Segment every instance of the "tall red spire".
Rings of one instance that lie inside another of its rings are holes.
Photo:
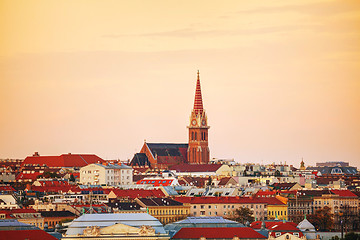
[[[200,112],[201,115],[203,112],[203,107],[202,98],[200,82],[199,70],[197,73],[197,79],[196,90],[195,94],[194,107],[193,109],[197,116]]]

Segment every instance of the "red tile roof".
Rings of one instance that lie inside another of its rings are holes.
[[[278,194],[282,195],[287,194],[294,194],[294,196],[297,192],[297,190],[284,190],[280,191],[278,190],[275,190],[271,191],[259,191],[254,195],[257,197],[269,197],[276,196]]]
[[[138,197],[146,198],[147,197],[165,197],[165,194],[159,189],[148,190],[142,189],[130,189],[126,190],[120,189],[111,189],[117,197],[118,198],[125,198],[134,199]]]
[[[281,221],[279,220],[275,220],[273,221],[265,221],[265,228],[271,230],[276,230],[272,227],[276,226],[280,226],[280,227],[276,229],[281,230],[287,229],[285,230],[294,230],[299,231],[299,229],[297,229],[297,224],[293,222],[284,222],[287,224],[283,225],[285,224]],[[261,229],[262,221],[255,221],[250,224],[250,227],[254,229]]]
[[[331,192],[337,195],[344,197],[357,197],[357,195],[353,193],[349,190],[331,190]]]
[[[40,165],[46,165],[49,167],[82,167],[92,163],[96,163],[101,162],[99,163],[107,162],[94,154],[63,154],[59,156],[30,156],[25,159],[22,164],[23,167],[25,164]]]
[[[68,186],[31,186],[31,190],[34,191],[40,192],[44,192],[51,193],[49,192],[65,193],[70,191],[73,192],[81,192],[81,189],[77,186],[72,185]]]
[[[175,179],[156,179],[146,178],[148,179],[143,179],[138,181],[136,184],[150,184],[154,186],[170,186],[174,180]]]
[[[231,178],[232,177],[225,177],[221,178],[221,179],[218,184],[218,186],[223,186],[227,184]]]
[[[16,191],[12,186],[0,185],[0,191],[6,191],[11,192],[12,191]]]
[[[57,240],[57,238],[53,236],[42,230],[7,230],[3,231],[0,231],[0,238],[6,240],[4,239],[18,240],[22,240],[26,239],[31,240],[40,240],[38,239],[45,240]]]
[[[202,237],[214,239],[218,238],[219,239],[231,239],[236,236],[241,239],[266,239],[266,237],[257,232],[251,228],[245,227],[231,227],[227,228],[223,227],[218,227],[220,228],[182,228],[171,238],[174,239],[198,239]]]
[[[261,201],[262,201],[269,205],[286,205],[286,204],[282,202],[278,199],[274,197],[261,197],[263,198],[258,198],[256,199],[261,199]]]
[[[171,170],[175,170],[178,172],[214,172],[218,170],[222,165],[220,164],[178,164],[180,165],[175,165],[169,168]]]
[[[21,173],[23,172],[19,173],[16,177],[16,180],[29,180],[34,181],[36,180],[38,176],[42,175],[43,174],[38,172],[32,173]]]

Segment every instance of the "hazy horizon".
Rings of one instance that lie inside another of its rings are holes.
[[[210,158],[234,158],[237,162],[272,163],[287,163],[299,168],[302,157],[306,166],[319,162],[344,161],[360,169],[360,1],[322,0],[234,1],[123,1],[77,0],[69,2],[61,1],[4,1],[0,2],[0,92],[1,100],[0,137],[0,158],[24,158],[38,151],[40,155],[59,155],[69,153],[93,153],[104,159],[131,159],[141,148],[144,142],[170,142],[187,143],[187,128],[195,94],[196,74],[199,69],[204,107],[208,115]]]

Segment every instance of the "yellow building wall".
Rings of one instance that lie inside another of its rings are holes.
[[[267,207],[267,211],[268,219],[275,219],[277,216],[277,219],[282,220],[288,220],[287,210],[287,205],[268,205]]]

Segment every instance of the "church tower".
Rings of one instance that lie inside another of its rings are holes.
[[[197,81],[196,86],[194,106],[190,116],[190,123],[188,127],[189,131],[189,136],[187,156],[188,162],[191,164],[207,164],[209,161],[210,153],[208,145],[208,129],[210,128],[207,123],[207,116],[205,111],[203,108],[201,89],[200,83],[199,70],[197,73]]]

